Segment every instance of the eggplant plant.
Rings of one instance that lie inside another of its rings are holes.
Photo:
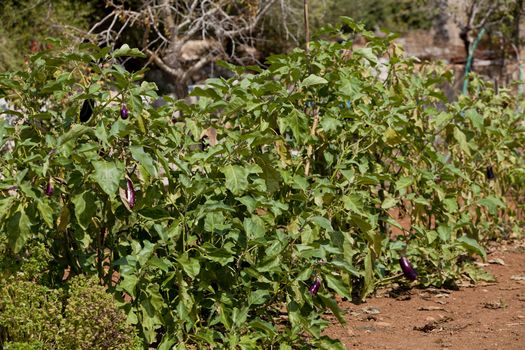
[[[224,66],[236,74],[232,79],[214,78],[191,93],[199,102],[192,104],[165,98],[167,103],[157,109],[147,102],[158,98],[154,84],[142,81],[143,72],[128,73],[118,62],[122,57],[143,55],[125,45],[114,51],[84,44],[75,51],[48,51],[32,56],[27,70],[0,74],[0,96],[11,103],[18,120],[11,124],[0,120],[0,144],[4,153],[0,160],[0,234],[8,243],[9,254],[22,255],[30,242],[44,244],[53,260],[48,278],[60,285],[65,274],[97,274],[120,304],[144,341],[161,349],[220,347],[259,349],[277,348],[343,348],[340,343],[321,334],[327,323],[321,316],[328,309],[343,323],[344,319],[334,298],[365,299],[381,282],[401,278],[400,269],[416,284],[441,286],[476,273],[465,257],[475,255],[485,258],[485,240],[505,237],[519,227],[519,196],[523,195],[525,168],[522,146],[525,138],[519,103],[508,91],[495,92],[491,85],[474,76],[469,85],[471,93],[449,103],[441,89],[453,76],[444,65],[419,65],[392,42],[393,37],[379,38],[345,17],[344,25],[352,30],[342,43],[319,40],[311,42],[309,55],[301,49],[267,58],[267,69]],[[483,170],[489,158],[499,174],[489,183]],[[352,42],[358,32],[367,39],[366,47],[354,48]],[[411,219],[409,229],[396,222],[399,213]],[[202,138],[213,128],[213,139],[201,148]],[[53,195],[41,190],[54,179]],[[417,277],[402,253],[418,268]],[[516,211],[507,203],[518,203]]]

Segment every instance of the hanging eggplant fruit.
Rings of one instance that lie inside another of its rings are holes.
[[[129,110],[128,110],[126,105],[124,104],[122,104],[120,111],[120,115],[123,120],[126,120],[128,118],[129,114]]]
[[[93,113],[93,110],[95,106],[95,100],[93,99],[85,99],[83,103],[79,116],[80,122],[84,123],[88,121],[91,117]]]
[[[486,167],[486,176],[489,181],[495,179],[495,174],[492,165],[490,165]]]
[[[399,259],[399,263],[403,272],[404,276],[408,279],[412,281],[416,280],[417,276],[417,274],[407,258],[403,256]]]
[[[134,209],[133,208],[135,204],[135,192],[134,187],[132,182],[128,177],[126,180],[127,185],[126,192],[126,199],[128,203],[130,209]]]

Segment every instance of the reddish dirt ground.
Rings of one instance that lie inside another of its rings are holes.
[[[511,243],[501,244],[489,249],[488,263],[484,268],[494,274],[497,280],[495,283],[479,283],[474,286],[463,282],[458,290],[432,289],[434,288],[421,289],[415,288],[391,298],[388,290],[380,290],[376,295],[360,305],[345,301],[341,303],[347,321],[346,325],[333,324],[325,333],[330,336],[341,340],[348,349],[411,349],[415,350],[450,349],[459,350],[508,349],[525,350],[525,239]]]

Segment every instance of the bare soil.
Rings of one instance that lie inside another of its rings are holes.
[[[467,282],[461,283],[459,290],[436,289],[432,288],[422,289],[415,288],[398,293],[385,289],[378,291],[376,295],[360,305],[345,300],[339,304],[345,313],[346,325],[339,325],[336,319],[324,334],[341,340],[348,349],[422,349],[426,350],[439,349],[469,350],[496,349],[508,349],[525,350],[525,239],[495,245],[488,251],[488,263],[482,265],[496,277],[496,283],[480,283],[473,285]]]

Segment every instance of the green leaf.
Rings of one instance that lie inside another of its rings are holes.
[[[302,81],[301,86],[306,87],[312,86],[315,85],[327,84],[328,82],[327,80],[321,77],[314,74],[310,74],[309,76]]]
[[[320,298],[323,305],[329,308],[336,317],[338,320],[340,324],[346,324],[346,321],[342,313],[342,311],[337,302],[337,301],[331,298],[326,297],[321,294],[318,294],[319,299]]]
[[[399,191],[411,185],[412,183],[412,178],[408,177],[402,177],[395,182],[396,190],[397,191]]]
[[[31,223],[22,205],[19,205],[18,209],[15,213],[10,219],[7,224],[7,229],[9,236],[9,244],[12,250],[17,253],[22,249],[26,242],[31,236]]]
[[[161,342],[158,347],[157,350],[171,350],[176,343],[177,345],[177,338],[167,333],[165,333],[163,337]]]
[[[113,162],[99,161],[93,161],[92,164],[95,171],[93,175],[94,180],[98,183],[102,190],[112,198],[115,196],[119,187],[120,180],[124,180],[124,172],[122,164]]]
[[[442,125],[449,122],[453,117],[454,116],[450,113],[444,112],[440,112],[433,120],[433,121],[439,129]]]
[[[134,297],[136,296],[135,292],[135,288],[138,282],[138,278],[134,275],[125,275],[121,281],[119,283],[119,287],[126,292],[131,296]]]
[[[274,167],[269,159],[265,156],[256,157],[256,161],[262,170],[261,176],[265,181],[268,192],[272,194],[280,189],[282,178],[280,174]]]
[[[246,321],[248,314],[249,309],[248,307],[244,307],[240,308],[234,307],[233,309],[232,316],[232,320],[235,326],[239,327],[243,325]]]
[[[362,47],[364,48],[359,48],[354,50],[354,54],[362,56],[364,58],[374,65],[377,65],[378,61],[378,60],[377,56],[373,53],[372,48],[368,47]]]
[[[77,195],[72,198],[72,201],[75,207],[75,215],[79,224],[82,228],[82,229],[86,230],[90,224],[92,219],[95,215],[97,210],[96,199],[95,195],[90,191],[86,191],[81,194]]]
[[[470,109],[466,111],[465,116],[471,121],[473,126],[478,130],[482,130],[484,125],[484,117],[478,113],[475,109]]]
[[[94,133],[93,129],[87,126],[79,124],[75,124],[69,131],[59,137],[57,141],[57,146],[59,147],[63,145],[67,142],[71,140],[76,139],[85,134],[90,133]]]
[[[332,232],[334,230],[330,221],[330,220],[320,216],[315,216],[311,218],[311,221],[315,223],[318,226],[328,231],[328,232]]]
[[[341,279],[334,277],[336,276],[330,275],[326,275],[324,276],[323,276],[327,283],[327,286],[331,289],[337,292],[339,295],[344,297],[350,300],[352,300],[351,291],[351,289],[344,285]]]
[[[363,214],[363,204],[360,196],[355,194],[350,194],[352,195],[346,195],[342,197],[343,202],[344,206],[345,209],[357,214]]]
[[[495,282],[496,280],[495,276],[491,273],[490,272],[483,269],[472,264],[468,264],[463,267],[463,271],[476,283],[481,281],[488,282]]]
[[[41,216],[44,221],[49,228],[53,228],[54,224],[53,214],[53,210],[51,208],[46,202],[47,201],[39,199],[37,203],[37,208],[40,213]]]
[[[382,209],[387,210],[397,205],[397,200],[396,198],[388,197],[383,202],[381,206]]]
[[[458,143],[461,149],[462,150],[468,155],[470,155],[470,148],[465,135],[458,127],[454,127],[454,133],[453,131],[454,137]]]
[[[226,249],[224,248],[215,248],[213,249],[207,249],[205,255],[204,253],[203,257],[209,260],[214,261],[218,263],[223,266],[225,266],[234,261],[234,257],[233,254]]]
[[[486,252],[482,246],[474,239],[470,238],[466,236],[463,236],[457,239],[457,240],[466,250],[474,253],[477,254],[482,257],[484,261],[485,261],[487,257]]]
[[[139,57],[143,58],[147,56],[146,55],[136,48],[130,48],[128,44],[123,44],[121,47],[113,52],[112,55],[115,58],[124,56],[129,57]]]
[[[149,175],[153,177],[157,177],[157,169],[155,165],[155,163],[153,159],[149,154],[145,152],[143,147],[141,146],[130,146],[129,148],[131,152],[133,158],[141,164],[148,173]]]
[[[276,334],[276,332],[275,328],[273,324],[263,320],[259,318],[255,318],[254,320],[249,323],[249,326],[254,329],[259,330],[263,332],[268,335],[272,336]]]
[[[498,198],[493,196],[489,196],[481,199],[478,201],[478,205],[486,207],[491,215],[497,215],[497,211],[498,207],[500,208],[504,208],[507,206]]]
[[[265,303],[270,297],[270,293],[267,290],[263,289],[257,289],[259,290],[252,291],[249,296],[248,299],[248,304],[253,305],[261,305]]]
[[[372,293],[375,288],[375,283],[373,269],[372,250],[368,248],[366,250],[367,252],[364,263],[365,270],[364,277],[364,287],[361,293],[361,297],[363,300],[371,293]]]
[[[252,215],[251,218],[245,218],[243,222],[243,226],[246,233],[248,237],[248,239],[256,239],[264,237],[264,236],[266,232],[265,224],[263,219],[256,215]]]
[[[200,264],[198,259],[188,257],[188,253],[183,253],[177,260],[178,262],[189,277],[193,279],[196,278],[200,271]]]
[[[247,169],[243,167],[236,165],[227,165],[220,170],[225,176],[225,184],[228,190],[229,190],[235,195],[240,195],[247,189],[248,185],[248,177],[249,173]]]

